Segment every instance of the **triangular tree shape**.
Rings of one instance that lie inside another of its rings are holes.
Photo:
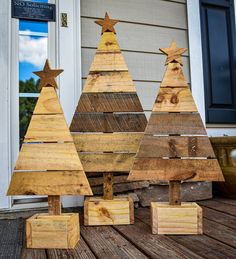
[[[176,43],[173,42],[170,48],[160,49],[163,52],[168,55],[167,60],[167,69],[152,111],[150,119],[146,128],[145,133],[134,161],[133,167],[128,178],[130,180],[156,180],[179,181],[187,180],[196,181],[223,181],[223,176],[217,160],[215,156],[202,121],[195,104],[192,95],[184,77],[183,78],[181,55],[186,49],[176,47]]]
[[[145,129],[147,121],[126,64],[117,41],[113,25],[118,22],[115,20],[111,20],[106,13],[105,19],[96,22],[103,27],[101,38],[93,61],[90,68],[89,74],[85,83],[83,91],[73,118],[70,128],[85,171],[87,173],[111,173],[111,178],[113,172],[129,172],[133,163],[133,159],[138,147],[139,142]],[[112,198],[112,195],[107,195],[104,193],[106,197]],[[104,176],[105,182],[110,177]],[[104,189],[106,193],[106,183]]]
[[[63,71],[61,70],[51,70],[48,61],[46,61],[44,70],[35,73],[41,78],[40,84],[41,92],[34,111],[16,164],[8,191],[8,195],[49,195],[49,197],[63,195],[91,195],[92,193],[74,144],[68,127],[66,123],[58,97],[55,89],[57,86],[54,78]]]

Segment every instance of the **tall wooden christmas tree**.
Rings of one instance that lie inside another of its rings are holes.
[[[41,92],[35,108],[16,164],[8,191],[8,195],[48,195],[48,214],[37,214],[27,220],[26,227],[27,247],[32,248],[73,248],[79,239],[79,220],[78,213],[61,213],[60,195],[93,195],[82,166],[65,119],[56,91],[57,85],[55,79],[63,70],[51,70],[48,61],[46,61],[43,71],[35,72],[40,78],[40,84]]]
[[[181,181],[224,181],[223,176],[217,160],[215,156],[200,116],[198,112],[191,93],[183,74],[181,55],[187,50],[183,48],[177,48],[175,40],[170,47],[159,49],[168,56],[166,62],[167,67],[160,89],[153,108],[152,113],[136,156],[133,167],[128,178],[130,180],[158,180],[169,181],[169,204],[152,202],[151,206],[152,218],[152,229],[153,233],[166,234],[196,234],[202,232],[202,209],[195,203],[181,203],[180,188]]]
[[[133,223],[133,202],[128,196],[120,197],[113,197],[113,188],[112,181],[114,172],[129,172],[133,163],[133,159],[138,148],[139,142],[145,129],[147,122],[135,88],[115,35],[114,25],[119,21],[110,19],[107,12],[104,19],[95,22],[102,26],[102,35],[93,61],[80,99],[71,124],[70,128],[85,171],[87,175],[97,173],[103,174],[104,180],[104,193],[103,197],[93,197],[85,199],[84,214],[85,225],[103,225],[126,224]]]

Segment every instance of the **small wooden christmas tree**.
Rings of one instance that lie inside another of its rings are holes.
[[[160,89],[153,108],[152,113],[136,156],[133,167],[128,178],[130,180],[156,180],[169,181],[169,204],[152,202],[151,206],[152,218],[152,229],[153,233],[166,234],[196,234],[202,232],[202,209],[195,203],[181,203],[181,193],[180,191],[181,181],[223,181],[224,179],[219,165],[212,148],[205,129],[182,71],[182,65],[181,54],[187,50],[183,48],[177,48],[175,40],[169,48],[159,49],[168,56],[166,62],[167,67]]]
[[[93,195],[79,158],[68,127],[65,120],[63,113],[56,91],[57,85],[55,79],[63,70],[51,70],[48,61],[46,61],[43,71],[35,72],[40,78],[40,84],[41,92],[35,108],[16,164],[8,191],[8,195],[48,195],[48,214],[38,214],[28,219],[26,225],[27,243],[27,247],[32,248],[73,248],[79,239],[79,218],[77,213],[73,213],[61,214],[61,210],[60,195]]]
[[[126,64],[117,41],[115,34],[114,25],[119,21],[110,19],[107,12],[104,19],[95,22],[102,26],[102,35],[93,61],[80,99],[71,124],[70,128],[85,171],[87,175],[97,173],[103,174],[104,178],[104,196],[87,198],[85,202],[84,213],[85,225],[103,225],[126,224],[133,223],[133,202],[128,196],[120,197],[113,197],[113,188],[112,181],[114,172],[129,172],[133,163],[133,159],[138,148],[139,142],[145,129],[147,121]]]

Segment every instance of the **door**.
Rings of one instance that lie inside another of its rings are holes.
[[[236,64],[235,65],[236,57],[236,48],[235,27],[234,0],[200,0],[201,23],[202,37],[203,64],[204,74],[205,98],[206,120],[207,124],[236,124]]]

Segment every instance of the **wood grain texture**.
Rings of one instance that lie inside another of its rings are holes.
[[[199,135],[197,134],[203,135],[207,135],[206,131],[199,114],[169,113],[154,113],[156,112],[152,113],[145,131],[146,134],[166,135],[169,134],[178,134]]]
[[[130,171],[133,164],[135,154],[117,153],[103,153],[99,154],[91,153],[80,153],[80,158],[84,169],[86,173],[89,172],[126,172]]]
[[[139,144],[143,135],[143,133],[112,133],[108,134],[98,133],[72,133],[73,138],[75,146],[76,146],[77,152],[119,152],[136,153],[138,149]]]
[[[63,114],[63,112],[60,104],[58,101],[58,97],[56,91],[54,87],[43,87],[42,89],[36,105],[33,114]]]
[[[92,63],[89,70],[90,72],[94,72],[115,71],[128,71],[128,68],[126,64],[123,56],[121,53],[113,52],[105,52],[107,53],[100,52],[102,53],[98,52],[95,55]]]
[[[73,143],[38,143],[36,144],[23,144],[16,163],[15,170],[31,170],[35,171],[54,170],[83,170],[81,163],[74,145]]]
[[[82,93],[77,108],[76,107],[76,112],[143,112],[142,106],[136,93]]]
[[[182,66],[178,63],[169,63],[167,66],[167,68],[164,74],[164,76],[160,86],[163,87],[184,87],[188,87],[188,85],[183,73]]]
[[[169,205],[181,205],[181,181],[171,181],[173,180],[169,181]]]
[[[59,114],[51,115],[53,114],[49,114],[45,115],[33,115],[30,122],[28,129],[25,136],[24,142],[73,142],[73,139],[69,131],[65,118],[63,114]]]
[[[83,92],[84,93],[88,93],[107,92],[136,92],[135,87],[129,72],[125,71],[119,72],[121,71],[117,72],[103,72],[91,73],[88,75],[84,85]]]
[[[48,195],[48,211],[49,215],[60,215],[61,213],[61,200],[59,195]]]
[[[75,247],[80,238],[80,234],[79,219],[78,213],[65,213],[67,214],[56,215],[40,214],[36,214],[30,218],[26,222],[26,230],[27,248],[56,248],[67,249]]]
[[[165,181],[174,180],[204,181],[225,181],[219,165],[217,159],[169,159],[147,158],[136,158],[132,169],[128,177],[128,180],[161,180]]]
[[[7,195],[92,195],[92,191],[90,187],[84,171],[63,171],[37,172],[31,171],[33,172],[14,172],[11,181],[8,191]]]
[[[201,208],[195,203],[182,203],[181,206],[174,206],[167,203],[163,203],[151,202],[152,228],[152,233],[155,234],[179,235],[183,235],[202,234],[202,219]]]
[[[120,48],[118,42],[114,33],[112,32],[104,32],[101,36],[100,40],[98,45],[97,52],[120,52]]]
[[[128,132],[144,132],[146,125],[147,121],[145,115],[142,113],[131,114],[127,113],[128,114],[122,113],[117,114],[109,113],[76,113],[73,118],[70,128],[71,133],[72,132]]]
[[[204,157],[215,158],[215,155],[210,143],[208,136],[195,136],[190,137],[180,136],[161,136],[161,137],[149,135],[144,135],[141,141],[138,153],[137,152],[137,157],[150,157],[155,158],[168,157],[172,158],[177,157]]]
[[[152,110],[155,112],[197,112],[197,108],[193,99],[192,94],[189,88],[169,88],[165,87],[167,88],[160,88],[158,95],[156,99]]]
[[[104,200],[103,198],[99,197],[94,197],[86,198],[85,202],[86,204],[84,212],[84,225],[86,226],[105,225],[116,225],[131,224],[131,220],[130,219],[134,212],[132,210],[130,211],[130,201],[129,197],[125,196],[123,197],[114,197],[113,200]]]
[[[112,172],[110,173],[104,173],[103,176],[103,181],[104,179],[103,186],[103,198],[106,200],[112,200],[113,198],[113,174]]]

